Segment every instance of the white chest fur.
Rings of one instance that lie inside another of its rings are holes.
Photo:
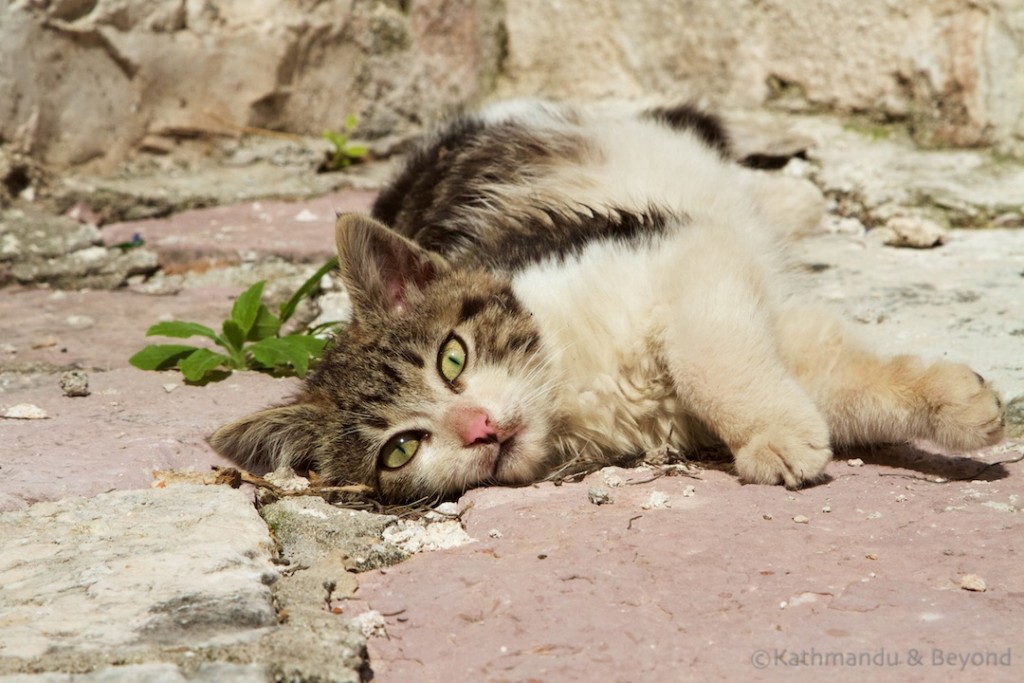
[[[692,445],[693,426],[680,407],[677,392],[665,368],[661,355],[661,322],[668,313],[658,292],[658,259],[652,255],[660,246],[658,242],[632,247],[616,243],[593,244],[577,260],[547,262],[520,273],[513,282],[517,295],[532,313],[553,356],[552,371],[560,374],[559,390],[554,397],[565,425],[559,448],[568,456],[596,450],[605,453],[636,453],[671,443],[682,446]]]

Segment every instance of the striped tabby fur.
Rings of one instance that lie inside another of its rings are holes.
[[[516,101],[493,106],[476,115],[462,117],[424,139],[374,206],[373,216],[341,215],[335,230],[342,276],[354,303],[351,324],[334,339],[321,366],[291,403],[262,411],[219,429],[210,440],[216,449],[247,467],[312,467],[330,482],[370,484],[382,499],[397,502],[451,497],[480,484],[527,484],[568,468],[594,467],[667,444],[683,451],[706,445],[723,445],[732,452],[739,477],[748,482],[798,486],[821,479],[833,446],[925,438],[951,450],[970,450],[1002,438],[1002,404],[988,385],[965,366],[944,362],[930,364],[909,355],[882,359],[856,341],[830,313],[800,300],[785,258],[788,239],[817,222],[821,208],[817,193],[802,181],[748,171],[729,161],[727,135],[716,119],[688,106],[627,112],[593,111],[548,103]]]

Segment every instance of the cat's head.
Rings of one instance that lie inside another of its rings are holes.
[[[351,322],[333,341],[322,363],[292,404],[264,410],[221,428],[209,440],[216,450],[249,468],[311,467],[332,484],[357,483],[372,486],[381,498],[394,502],[441,499],[482,484],[523,484],[542,478],[551,467],[549,441],[553,418],[550,397],[554,381],[548,370],[544,345],[529,313],[521,307],[508,282],[484,271],[458,268],[436,254],[424,250],[369,217],[348,214],[337,219],[336,234],[340,270],[354,307]]]

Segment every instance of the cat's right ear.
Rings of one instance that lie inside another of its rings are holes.
[[[336,241],[340,271],[356,311],[372,309],[400,315],[406,310],[408,300],[413,291],[421,290],[449,267],[446,261],[439,255],[424,249],[369,216],[358,214],[341,214],[336,222]]]
[[[296,469],[306,469],[316,465],[315,454],[320,445],[320,435],[329,416],[324,408],[316,404],[302,402],[263,410],[219,428],[207,441],[219,453],[247,469],[270,470],[286,465]]]

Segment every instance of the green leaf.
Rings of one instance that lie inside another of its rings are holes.
[[[359,159],[365,157],[369,151],[367,147],[362,145],[347,145],[344,149],[344,154],[351,159]]]
[[[305,296],[317,286],[323,276],[332,270],[336,269],[338,265],[337,257],[334,257],[329,260],[300,286],[292,296],[281,308],[279,313],[282,324],[288,320],[293,314],[299,302]]]
[[[312,336],[323,334],[327,334],[329,336],[334,336],[337,332],[346,322],[337,319],[336,321],[328,321],[306,330],[305,335]]]
[[[345,120],[345,130],[350,131],[356,127],[358,123],[358,117],[354,114],[349,114]]]
[[[222,322],[222,329],[224,334],[224,338],[227,343],[227,347],[231,352],[240,351],[243,347],[246,336],[237,322],[232,319]]]
[[[335,148],[336,152],[344,148],[345,145],[349,137],[345,134],[334,131],[328,130],[323,132],[323,138],[329,141]]]
[[[290,335],[285,337],[265,339],[252,345],[249,349],[256,361],[266,368],[279,368],[287,366],[291,366],[299,377],[304,377],[308,369],[310,360],[310,346],[305,342],[298,342],[297,339],[316,339],[302,335]]]
[[[231,318],[241,330],[243,339],[249,332],[256,320],[261,304],[261,299],[265,281],[261,280],[253,285],[239,296],[235,301],[232,309]]]
[[[257,341],[266,338],[275,336],[281,327],[282,321],[270,311],[266,305],[261,304],[254,324],[247,335],[246,339],[250,341]]]
[[[178,338],[186,338],[194,336],[204,336],[216,341],[220,341],[219,336],[211,328],[194,322],[174,321],[164,321],[151,326],[146,332],[146,336],[164,336]]]
[[[172,344],[170,345],[150,345],[145,347],[130,358],[129,362],[132,366],[144,370],[161,370],[173,367],[183,358],[196,351],[197,347],[189,345]]]
[[[231,361],[227,356],[202,348],[198,348],[192,353],[178,362],[178,367],[184,375],[185,379],[191,382],[199,382],[211,371]]]
[[[304,350],[309,354],[319,356],[322,352],[329,340],[303,334],[292,334],[280,338],[280,341],[293,345]]]

